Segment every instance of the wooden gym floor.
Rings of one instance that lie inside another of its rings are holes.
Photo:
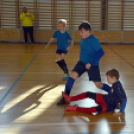
[[[96,115],[90,115],[81,113],[71,112],[65,112],[64,109],[65,106],[56,106],[57,101],[61,98],[61,90],[63,92],[66,81],[62,81],[63,73],[55,63],[55,57],[56,45],[51,45],[45,52],[44,45],[35,45],[13,44],[0,44],[0,134],[68,134],[88,134],[113,134],[134,134],[134,45],[102,45],[105,52],[105,54],[101,60],[100,64],[100,68],[101,72],[102,82],[107,83],[105,74],[107,70],[114,68],[118,69],[120,73],[120,80],[122,83],[127,94],[128,100],[127,106],[124,114],[119,117],[114,117],[113,112]],[[105,94],[106,92],[96,88],[94,84],[88,81],[88,77],[86,73],[76,80],[70,95],[75,95],[82,92],[87,91],[99,92]],[[75,45],[74,49],[73,49],[67,54],[66,61],[68,65],[70,71],[72,70],[79,58],[79,45]],[[96,105],[94,101],[89,99],[71,103],[71,105],[75,104],[79,104],[79,106],[90,107]]]

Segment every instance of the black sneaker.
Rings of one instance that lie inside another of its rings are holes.
[[[60,105],[67,104],[64,98],[62,98],[58,103],[57,101],[57,105]]]

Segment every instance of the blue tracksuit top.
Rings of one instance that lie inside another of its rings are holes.
[[[121,81],[116,81],[118,82],[115,82],[112,86],[111,90],[109,91],[107,95],[103,95],[105,101],[107,105],[107,111],[114,111],[114,109],[116,109],[118,105],[118,103],[121,103],[121,108],[120,112],[123,113],[126,105],[127,99],[126,94],[120,82]],[[122,105],[122,103],[123,101],[126,103]]]
[[[92,34],[87,38],[85,39],[82,38],[80,46],[81,50],[80,51],[80,61],[84,64],[86,65],[88,63],[92,62],[92,61],[97,54],[97,50],[98,52],[101,48],[102,50],[102,48],[98,39]],[[99,63],[100,59],[99,59],[94,63],[91,65],[99,65]]]
[[[72,39],[69,33],[66,31],[63,33],[62,33],[58,30],[53,34],[52,38],[57,38],[57,50],[63,50],[68,51],[66,50],[68,46],[69,48],[69,40],[73,40]]]

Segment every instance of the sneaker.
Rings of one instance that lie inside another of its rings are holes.
[[[57,105],[60,105],[67,104],[67,103],[63,97],[58,103],[57,101]]]
[[[64,98],[67,103],[70,103],[70,97],[63,92],[62,93],[62,94]]]
[[[69,78],[69,74],[66,74],[65,72],[63,79],[63,80],[67,80]]]
[[[64,109],[67,111],[76,111],[76,110],[78,106],[76,105],[72,106],[68,106]]]

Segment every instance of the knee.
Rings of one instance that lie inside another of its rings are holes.
[[[61,61],[65,59],[62,57],[56,57],[55,61]]]
[[[59,58],[57,58],[56,57],[55,62],[61,61],[63,59]]]
[[[56,53],[55,61],[60,61],[62,59],[61,56],[62,55],[57,55]]]
[[[78,75],[78,73],[76,72],[71,72],[70,77],[74,78],[72,79],[77,79]]]

